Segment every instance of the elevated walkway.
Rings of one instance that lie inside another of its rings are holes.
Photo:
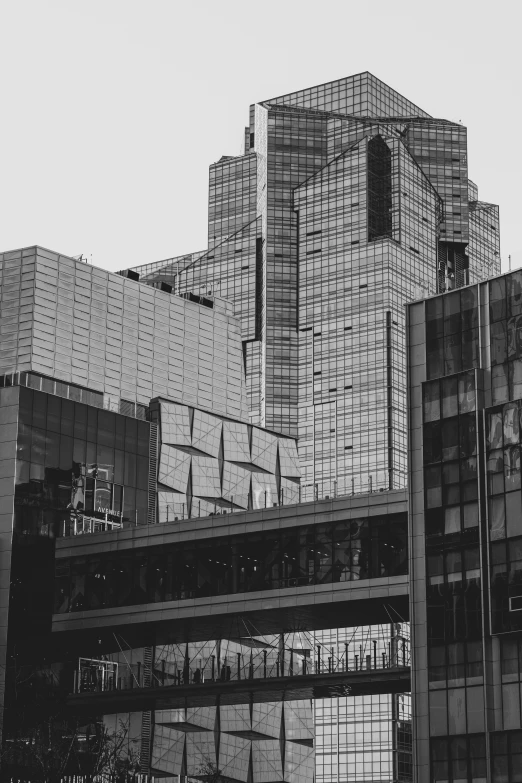
[[[200,683],[161,686],[72,694],[67,697],[67,708],[76,713],[101,714],[107,715],[119,712],[157,710],[266,702],[289,701],[362,695],[406,692],[411,689],[409,666],[397,666],[388,668],[291,676],[223,681],[207,681]]]

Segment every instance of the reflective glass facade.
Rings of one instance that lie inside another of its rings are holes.
[[[148,510],[149,450],[150,423],[41,392],[20,387],[14,531],[22,535],[69,535],[73,526],[87,517],[120,526],[146,523]]]
[[[146,267],[136,269],[152,281],[157,274],[170,274],[170,282],[184,290],[215,290],[231,300],[241,320],[250,421],[298,436],[302,498],[405,487],[407,476],[406,360],[404,303],[432,293],[458,288],[499,272],[498,207],[479,201],[477,188],[468,178],[466,127],[431,116],[368,72],[251,105],[243,156],[223,160],[211,167],[209,199],[209,251],[181,272],[171,264],[150,275]],[[440,359],[457,372],[475,366],[476,325],[469,325],[464,333],[448,332],[445,352]]]
[[[122,551],[60,561],[57,574],[55,612],[81,611],[105,607],[122,606],[308,585],[352,581],[404,574],[407,566],[406,515],[393,515],[297,528],[283,532],[251,533],[206,541]]]
[[[522,394],[519,378],[520,349],[517,328],[522,306],[521,272],[515,272],[479,285],[409,306],[410,395],[412,401],[410,491],[412,515],[410,531],[412,584],[411,606],[414,655],[413,686],[417,717],[415,721],[417,765],[429,781],[515,781],[520,776],[519,761],[522,722],[520,665],[522,629],[522,515],[520,473],[520,430]]]
[[[147,282],[166,278],[180,290],[213,291],[230,300],[241,322],[250,421],[298,436],[304,496],[404,487],[406,481],[404,324],[403,303],[427,294],[460,287],[500,271],[498,207],[478,200],[478,188],[468,180],[466,127],[431,116],[372,75],[365,73],[252,105],[243,156],[225,157],[210,168],[209,211],[209,250],[182,267],[176,258],[151,270],[151,264],[136,268]],[[372,410],[381,410],[379,426],[374,425]]]

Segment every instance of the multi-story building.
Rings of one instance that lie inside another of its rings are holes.
[[[467,130],[460,124],[432,117],[370,74],[365,73],[252,105],[243,156],[225,157],[210,167],[208,251],[134,268],[144,279],[170,282],[179,291],[214,292],[231,301],[241,326],[251,421],[298,436],[305,492],[323,494],[404,487],[406,479],[404,324],[404,302],[482,279],[500,271],[498,207],[479,201],[477,187],[468,179]]]
[[[205,517],[226,511],[264,508],[297,501],[299,476],[295,440],[248,423],[240,331],[230,304],[216,297],[182,297],[94,267],[36,246],[0,255],[0,539],[2,544],[0,662],[0,725],[6,737],[2,762],[14,774],[9,747],[31,745],[23,739],[30,736],[25,709],[34,718],[35,699],[50,697],[44,685],[61,688],[67,680],[71,650],[52,646],[54,548],[58,538],[132,529],[189,517]],[[133,714],[133,733],[138,728],[142,759],[155,762],[158,775],[197,774],[203,764],[219,765],[231,779],[243,780],[244,771],[255,768],[254,780],[264,780],[273,766],[290,781],[313,779],[312,717],[310,700],[297,703],[233,706],[200,709],[181,720],[177,711],[164,711],[156,717],[157,730],[151,735],[151,711]],[[207,549],[196,573],[188,563],[154,561],[155,587],[147,587],[147,571],[137,558],[128,571],[100,561],[104,546],[103,535],[91,565],[80,564],[69,611],[139,603],[170,582],[172,595],[188,597],[217,579],[214,550]],[[125,648],[121,660],[144,663],[151,651]],[[94,659],[107,652],[91,639],[85,643],[83,655]],[[255,568],[241,568],[238,588],[256,579]],[[263,752],[252,754],[251,733],[264,737]],[[176,660],[176,645],[163,645],[162,660]],[[242,651],[241,643],[230,641],[229,661]],[[63,601],[58,587],[55,606],[58,612]],[[58,569],[57,586],[68,576]]]
[[[215,292],[231,302],[240,321],[250,421],[297,435],[302,478],[302,498],[405,487],[407,476],[407,400],[404,303],[481,280],[500,272],[498,207],[478,200],[477,186],[468,178],[467,129],[459,123],[433,117],[368,72],[251,105],[243,156],[223,158],[210,167],[208,250],[135,268],[144,280],[170,283],[178,291]],[[317,748],[317,775],[320,782],[365,780],[366,773],[348,762],[353,747],[383,781],[399,776],[398,763],[387,778],[387,762],[381,765],[368,728],[364,743],[357,743],[352,715],[355,703],[342,702],[343,715],[318,707],[317,736],[324,736],[324,723],[343,723],[350,741]],[[388,720],[396,721],[399,710],[394,696],[366,697],[371,713],[381,715],[386,698]]]
[[[31,597],[21,573],[30,561],[45,580],[51,567],[54,536],[154,521],[169,521],[232,509],[252,509],[326,496],[397,489],[406,486],[407,400],[404,303],[481,280],[499,271],[498,207],[479,201],[476,187],[468,178],[465,127],[430,116],[368,73],[255,104],[251,109],[243,156],[222,158],[210,171],[208,249],[114,275],[36,247],[3,255],[0,363],[2,410],[1,508],[5,556],[3,603],[3,660],[8,662],[15,639],[19,655],[28,631],[34,636],[51,611],[47,592]],[[151,753],[160,773],[195,774],[203,757],[191,731],[219,735],[215,762],[232,778],[266,780],[271,773],[292,781],[311,778],[310,726],[297,707],[255,712],[250,710],[162,716],[165,729]],[[317,781],[408,780],[408,697],[381,695],[316,702]],[[96,560],[73,598],[78,608],[87,593],[103,607],[111,577]],[[447,361],[475,362],[473,322],[461,332],[447,332]],[[140,603],[149,587],[137,565],[129,584],[121,577],[109,599]],[[320,643],[339,659],[354,630],[323,632]],[[448,324],[460,306],[467,318],[474,306],[466,293],[448,295]],[[507,388],[518,383],[516,361],[492,373]],[[251,748],[254,734],[263,736],[271,766],[268,773]],[[393,616],[380,636],[385,654],[404,618]],[[419,716],[419,764],[426,763],[426,725]],[[350,569],[350,579],[357,579],[360,555],[350,546]],[[429,689],[418,670],[418,707]],[[235,654],[244,655],[241,641],[229,640]],[[221,563],[207,570],[219,583]],[[299,468],[293,438],[299,436]],[[161,660],[176,659],[172,649]],[[472,493],[471,478],[462,491]],[[463,694],[451,694],[461,706]],[[361,628],[359,635],[378,634]]]
[[[410,441],[410,563],[412,640],[415,654],[412,680],[416,758],[419,781],[515,781],[521,779],[522,761],[522,530],[520,432],[522,401],[522,349],[519,326],[522,315],[522,273],[518,271],[408,306],[409,419]]]

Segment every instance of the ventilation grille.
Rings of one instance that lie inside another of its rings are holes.
[[[157,462],[158,440],[158,425],[151,421],[150,427],[149,454],[148,496],[148,511],[147,520],[148,524],[156,524],[156,519],[157,482]]]
[[[152,715],[151,711],[146,711],[142,713],[141,741],[140,762],[140,772],[143,774],[150,774],[152,736]]]

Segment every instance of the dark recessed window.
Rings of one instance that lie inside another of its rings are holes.
[[[320,335],[323,333],[319,332],[316,332],[315,334],[314,332],[314,337],[322,336]]]
[[[317,235],[322,233],[322,230],[313,230],[315,231],[307,232],[306,236],[312,236]]]
[[[351,245],[354,245],[359,243],[359,240],[355,240],[351,242]]]
[[[368,203],[368,240],[371,241],[392,236],[392,158],[390,149],[381,135],[376,135],[368,142],[367,153],[367,167],[368,177],[367,181]]]
[[[335,386],[334,388],[330,388],[329,391],[330,393],[338,391],[337,390],[337,389]]]
[[[312,327],[307,327],[300,330],[303,332],[307,332],[312,330]]]
[[[344,331],[347,331],[352,330],[352,326],[345,326],[344,329]]]
[[[352,389],[352,385],[347,385],[343,388],[346,390],[350,390]]]
[[[321,371],[314,371],[314,376],[320,375],[321,373]]]
[[[353,447],[351,445],[343,447],[346,449],[344,450],[352,450]]]
[[[242,266],[242,270],[245,270],[249,268],[249,267],[247,264],[246,266]]]
[[[365,288],[367,288],[367,284],[361,284],[359,287],[360,289]]]

